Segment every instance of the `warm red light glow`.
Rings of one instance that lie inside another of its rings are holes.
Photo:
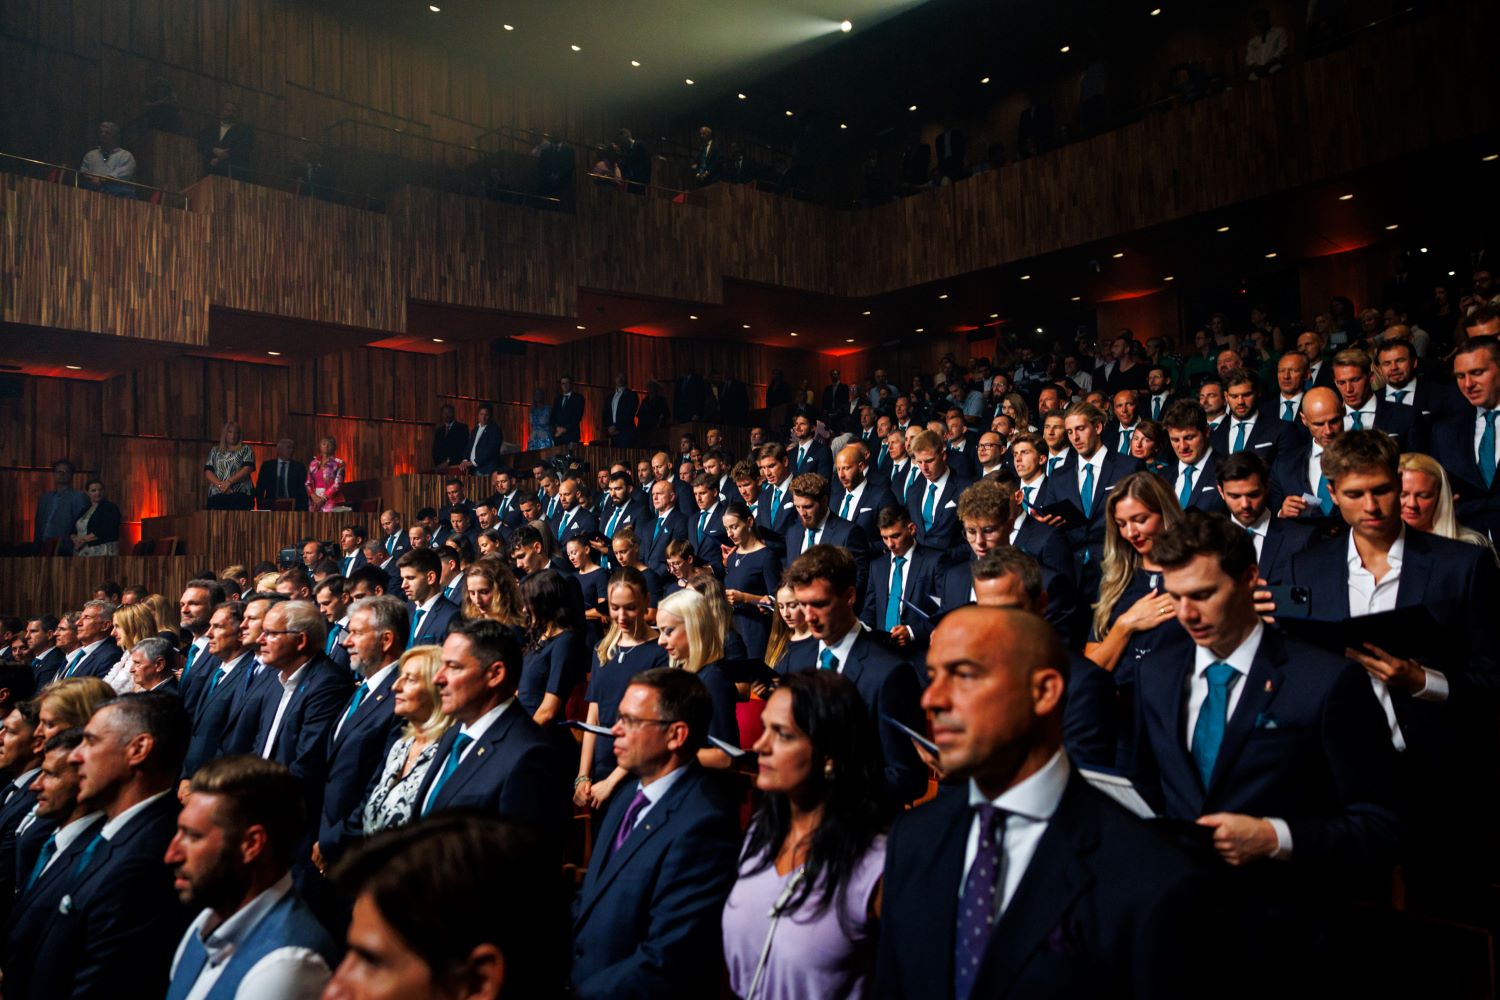
[[[623,332],[658,338],[669,338],[673,336],[672,331],[666,327],[649,325],[638,325],[622,328]]]

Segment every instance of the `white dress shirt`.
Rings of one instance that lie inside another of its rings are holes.
[[[399,661],[392,661],[363,681],[366,686],[365,700],[371,698],[376,690],[383,684],[385,680],[397,667]],[[334,738],[337,739],[345,725],[352,717],[346,706],[340,715],[334,733]],[[351,695],[351,704],[354,695]],[[365,701],[360,701],[362,706]]]
[[[1404,386],[1397,386],[1388,382],[1383,391],[1384,396],[1389,402],[1398,403],[1408,406],[1415,406],[1416,385],[1414,381]],[[1396,395],[1401,392],[1400,398]]]
[[[1271,521],[1271,514],[1268,507],[1262,513],[1259,519],[1246,527],[1252,536],[1258,562],[1261,557]],[[1241,524],[1237,520],[1235,524]]]
[[[1482,466],[1480,449],[1486,425],[1484,414],[1489,411],[1476,407],[1475,414],[1474,444],[1476,463]],[[1497,458],[1500,458],[1500,418],[1496,422]],[[1497,461],[1497,466],[1500,466],[1500,461]]]
[[[1278,395],[1277,408],[1277,416],[1285,422],[1296,422],[1297,417],[1300,413],[1300,409],[1304,392],[1299,392],[1291,396]],[[1285,421],[1284,415],[1285,411],[1285,406],[1289,402],[1293,404],[1293,421]]]
[[[1191,488],[1195,493],[1200,485],[1205,464],[1213,454],[1212,448],[1208,448],[1196,462],[1190,465],[1181,465],[1173,487],[1174,495],[1180,498],[1185,484],[1188,471],[1192,470]],[[1190,502],[1192,498],[1190,494],[1189,498]]]
[[[847,663],[853,644],[863,629],[863,624],[856,621],[855,625],[848,630],[836,643],[830,646],[823,640],[819,640],[817,652],[817,665],[821,667],[822,652],[826,649],[831,649],[836,661],[834,670],[842,674]]]
[[[971,808],[990,803],[1004,813],[1000,868],[1004,885],[996,887],[997,918],[1006,908],[1013,897],[1064,794],[1071,772],[1071,765],[1065,752],[1060,748],[1042,768],[992,800],[986,798],[971,778],[969,785],[969,801]],[[978,854],[981,825],[979,812],[975,808],[971,819],[960,886],[960,898],[969,872]]]
[[[238,948],[266,915],[292,890],[292,880],[289,872],[274,885],[260,894],[221,923],[212,909],[204,909],[184,934],[173,959],[171,974],[175,976],[190,937],[197,934],[207,954],[207,959],[184,1000],[204,1000],[210,993]],[[310,949],[296,946],[284,946],[268,952],[246,972],[234,994],[234,1000],[317,1000],[332,971],[322,956]]]
[[[1323,476],[1321,462],[1323,447],[1314,441],[1311,448],[1307,469],[1308,473],[1309,494],[1314,496],[1318,495],[1318,486]]]
[[[307,669],[310,658],[288,677],[282,677],[278,671],[277,681],[283,688],[265,743],[259,752],[262,757],[269,759],[276,742],[276,738],[285,713]]]
[[[914,477],[914,485],[920,486],[920,493],[918,501],[918,509],[920,513],[925,507],[929,486],[936,486],[933,504],[933,517],[935,522],[941,511],[942,498],[946,485],[952,474],[951,469],[945,468],[944,472],[937,480],[929,482],[920,472]],[[908,497],[910,497],[910,487],[908,487]]]
[[[1360,413],[1360,429],[1367,430],[1375,429],[1375,418],[1377,402],[1376,398],[1373,394],[1356,410],[1346,410],[1344,418],[1344,430],[1354,429],[1354,412]]]
[[[468,457],[470,462],[477,465],[477,449],[484,433],[490,429],[489,424],[476,424],[474,431],[474,440]]]
[[[1085,469],[1090,466],[1094,468],[1093,489],[1090,499],[1091,503],[1091,510],[1098,507],[1103,486],[1102,468],[1108,449],[1101,445],[1090,458],[1084,458],[1080,453],[1078,457],[1077,474],[1077,482],[1081,500],[1086,477]]]
[[[648,784],[639,785],[639,789],[645,796],[646,802],[633,818],[631,829],[633,831],[658,802],[662,799],[676,782],[686,771],[687,767],[677,767],[665,775]]]
[[[848,499],[848,515],[847,520],[853,521],[857,515],[860,501],[868,480],[863,478],[858,485],[847,491],[845,495]],[[842,512],[844,508],[843,498],[841,498],[838,507],[840,518],[845,516]]]
[[[1242,420],[1231,415],[1227,444],[1230,454],[1237,453],[1233,450],[1240,435],[1239,427],[1244,426],[1244,450],[1251,450],[1250,440],[1253,435],[1258,414],[1252,409],[1250,416]]]
[[[103,815],[102,811],[94,811],[55,830],[55,851],[42,868],[43,874],[66,853],[68,849],[97,818]],[[18,828],[18,835],[24,831]]]

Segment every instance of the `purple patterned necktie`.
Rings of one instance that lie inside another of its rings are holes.
[[[628,806],[613,842],[612,853],[618,852],[628,838],[641,811],[650,803],[643,789],[638,789]]]
[[[954,943],[954,1000],[968,1000],[974,985],[997,914],[998,893],[1001,882],[1004,859],[1002,842],[1006,813],[989,803],[976,806],[980,822],[977,851],[965,881],[959,904]]]

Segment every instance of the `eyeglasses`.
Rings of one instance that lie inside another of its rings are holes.
[[[269,636],[273,637],[277,636],[298,635],[303,634],[290,630],[274,630],[262,628],[261,633],[262,636]]]
[[[675,720],[653,719],[638,718],[627,714],[619,714],[617,718],[618,723],[628,731],[635,731],[648,724],[670,726]]]

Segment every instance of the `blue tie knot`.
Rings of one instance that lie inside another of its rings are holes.
[[[825,648],[820,655],[820,669],[825,670],[834,670],[837,665],[837,659],[831,649]]]
[[[1236,669],[1224,662],[1215,662],[1205,669],[1205,677],[1211,689],[1219,689],[1226,690],[1237,673]]]

